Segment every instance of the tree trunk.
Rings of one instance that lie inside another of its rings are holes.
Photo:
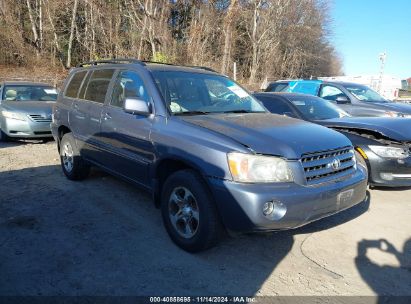
[[[29,17],[34,38],[34,45],[36,50],[36,54],[38,58],[40,54],[39,43],[39,37],[37,28],[34,17],[32,8],[30,2],[30,0],[26,0],[27,7],[28,9]]]
[[[226,17],[224,21],[224,35],[223,58],[222,60],[221,73],[226,75],[228,68],[231,55],[231,51],[233,30],[233,22],[235,18],[235,13],[238,2],[237,0],[232,0],[229,7],[228,6],[228,11]]]
[[[60,46],[57,33],[55,27],[54,22],[51,15],[50,11],[49,4],[48,0],[41,0],[45,8],[48,20],[49,20],[50,25],[53,35],[53,41],[55,48],[54,47],[55,52],[52,53],[57,53],[59,59],[62,65],[64,66],[63,57]]]
[[[74,34],[75,27],[76,21],[77,10],[78,4],[78,0],[74,0],[74,6],[72,16],[71,24],[69,41],[68,48],[67,60],[66,67],[69,68],[71,67],[71,62],[72,58],[71,57]],[[28,1],[30,0],[26,0]]]
[[[256,77],[258,66],[258,49],[259,45],[257,38],[257,31],[259,15],[259,12],[261,1],[257,2],[259,3],[255,3],[253,14],[252,25],[251,43],[252,45],[252,59],[250,69],[250,75],[249,82],[250,84],[254,83]]]

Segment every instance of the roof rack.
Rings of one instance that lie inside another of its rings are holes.
[[[157,64],[168,65],[175,66],[175,64],[169,63],[160,62],[156,61],[144,60],[141,61],[144,63],[150,63]]]
[[[123,58],[115,58],[113,59],[99,60],[81,63],[76,67],[80,67],[103,64],[116,64],[127,63],[144,65],[147,63],[161,64],[166,65],[175,66],[175,64],[159,62],[154,61],[142,60]],[[213,72],[218,73],[218,72],[211,68],[202,66],[187,66],[185,67],[200,69]]]
[[[213,72],[215,73],[219,73],[217,71],[211,68],[203,66],[187,66],[187,67],[200,69]]]
[[[99,60],[87,62],[82,63],[77,66],[79,67],[83,67],[89,65],[110,64],[115,64],[128,63],[144,65],[146,64],[142,61],[136,59],[118,58],[114,58],[116,59]]]
[[[211,68],[203,66],[186,66],[182,65],[180,66],[192,68],[201,69],[213,72],[218,73],[218,72]],[[152,61],[143,60],[142,62],[147,63],[162,64],[166,65],[177,66],[177,65],[171,63],[167,63]]]

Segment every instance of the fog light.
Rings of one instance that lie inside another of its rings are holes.
[[[272,220],[279,220],[285,216],[287,210],[286,206],[282,203],[277,201],[269,201],[271,202],[266,202],[263,206],[263,214],[267,217]]]
[[[380,175],[383,180],[387,180],[389,181],[393,180],[393,176],[392,173],[380,173]]]
[[[269,215],[273,212],[274,208],[273,202],[266,202],[263,206],[263,211],[264,215],[268,216]]]

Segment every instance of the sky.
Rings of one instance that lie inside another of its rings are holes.
[[[332,40],[343,61],[343,70],[346,75],[378,75],[380,71],[380,65],[379,54],[385,51],[387,55],[384,74],[399,77],[403,79],[411,77],[411,0],[334,0],[332,9],[333,27],[334,36]]]

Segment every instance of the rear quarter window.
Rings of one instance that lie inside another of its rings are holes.
[[[288,83],[271,83],[267,88],[265,91],[268,92],[281,92],[286,91],[289,85]]]
[[[74,74],[66,88],[64,96],[67,97],[73,98],[77,98],[79,89],[84,78],[87,72],[86,71],[82,71]]]

